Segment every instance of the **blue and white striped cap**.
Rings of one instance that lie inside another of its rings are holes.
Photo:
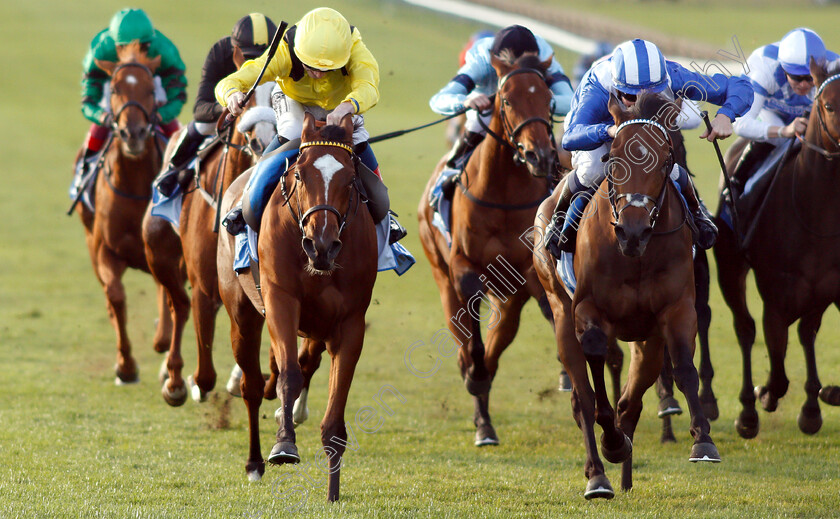
[[[805,28],[798,28],[791,31],[783,38],[779,44],[778,58],[784,71],[792,75],[810,75],[810,58],[813,57],[817,63],[821,63],[825,60],[826,49],[822,39],[813,30]]]
[[[641,39],[636,39],[619,44],[614,51],[611,58],[613,81],[617,90],[630,94],[638,94],[643,89],[654,93],[662,91],[667,85],[667,74],[664,57],[655,44]]]

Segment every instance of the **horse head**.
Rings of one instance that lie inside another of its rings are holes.
[[[610,96],[609,109],[617,128],[607,162],[610,205],[614,220],[614,229],[620,250],[625,256],[638,257],[644,253],[665,198],[669,177],[674,161],[672,132],[677,130],[678,106],[660,95],[641,94],[635,106],[628,108],[614,96]]]
[[[269,82],[258,87],[246,106],[237,125],[237,129],[244,137],[244,141],[251,150],[255,156],[261,156],[265,149],[276,134],[275,119],[275,114],[271,104],[271,94],[275,82]]]
[[[840,70],[836,67],[829,71],[823,66],[818,64],[811,57],[810,71],[817,89],[814,101],[814,107],[811,114],[806,135],[810,134],[808,141],[816,141],[818,146],[827,152],[829,157],[840,155],[840,80]],[[814,134],[810,132],[819,132]]]
[[[360,201],[356,186],[357,179],[355,167],[352,136],[354,130],[352,116],[345,116],[339,125],[328,125],[317,129],[313,115],[305,113],[299,156],[293,171],[297,205],[296,220],[303,236],[302,247],[308,258],[307,270],[312,274],[325,275],[331,274],[337,266],[335,260],[342,247],[340,237],[351,211],[357,212]],[[287,194],[288,201],[293,194]]]
[[[501,121],[506,141],[514,150],[515,160],[526,165],[530,174],[536,177],[545,177],[555,171],[557,156],[552,137],[552,104],[553,94],[546,83],[545,75],[550,63],[550,59],[542,63],[534,53],[527,53],[515,59],[505,49],[500,56],[491,55],[491,63],[500,79],[495,101],[495,114]]]
[[[155,97],[155,87],[154,72],[160,64],[161,57],[149,58],[140,42],[134,42],[117,48],[118,62],[96,60],[96,64],[110,76],[110,102],[113,118],[111,122],[112,128],[121,143],[124,154],[135,157],[145,154],[147,142],[153,137],[156,120],[157,103]]]

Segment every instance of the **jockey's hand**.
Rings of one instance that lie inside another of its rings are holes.
[[[491,102],[488,96],[484,94],[477,92],[472,92],[466,97],[464,104],[465,107],[480,111],[486,110],[491,106]]]
[[[609,137],[614,139],[616,135],[617,130],[617,126],[616,125],[612,125],[607,128],[607,132]]]
[[[243,106],[245,99],[245,95],[241,92],[235,91],[228,95],[225,101],[228,110],[234,117],[240,115],[243,110]]]
[[[707,128],[700,136],[700,138],[705,139],[711,142],[717,139],[724,139],[732,135],[733,131],[732,123],[728,116],[721,114],[717,114],[711,122],[711,133]]]
[[[355,107],[353,103],[349,101],[346,101],[341,103],[331,112],[326,116],[326,125],[339,125],[344,116],[349,114],[351,115],[355,113]]]
[[[783,127],[779,133],[781,137],[789,138],[798,135],[802,135],[806,132],[808,120],[803,117],[797,117],[789,124]]]
[[[111,127],[113,123],[113,115],[109,112],[104,112],[102,116],[100,118],[99,125],[105,127]]]

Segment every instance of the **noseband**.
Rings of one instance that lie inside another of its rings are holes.
[[[627,193],[620,195],[615,195],[613,176],[610,170],[607,175],[610,203],[614,220],[611,224],[616,225],[622,212],[629,207],[647,208],[649,204],[653,204],[649,210],[649,227],[654,227],[664,200],[667,184],[669,180],[670,170],[674,165],[673,144],[670,135],[664,126],[657,122],[649,119],[633,119],[621,123],[616,129],[616,136],[624,128],[630,125],[637,124],[652,125],[662,132],[669,146],[669,157],[663,167],[664,177],[658,196],[654,198],[649,195],[641,193]],[[618,210],[617,203],[623,199],[627,202]]]
[[[323,204],[316,205],[301,213],[301,206],[300,194],[297,190],[297,186],[301,181],[300,173],[296,165],[294,174],[295,182],[291,192],[297,191],[297,210],[293,209],[290,200],[291,193],[287,192],[285,179],[280,182],[281,192],[285,200],[284,205],[288,206],[289,210],[296,222],[302,235],[306,236],[304,226],[307,218],[318,211],[325,211],[335,214],[339,221],[339,226],[338,237],[342,233],[348,221],[348,217],[352,206],[354,214],[357,212],[360,200],[358,183],[359,179],[355,172],[351,184],[354,189],[351,192],[351,199],[346,212],[342,215],[333,205]],[[329,141],[312,141],[301,143],[299,147],[300,153],[305,148],[315,146],[325,146],[341,148],[349,153],[354,162],[358,160],[352,148],[344,143]],[[353,204],[354,200],[353,191],[357,192],[355,199],[355,207]]]
[[[837,157],[840,157],[840,141],[832,136],[823,118],[822,111],[818,105],[817,113],[817,117],[823,132],[828,138],[831,143],[838,151],[830,152],[823,148],[813,143],[807,141],[798,134],[797,139],[804,145],[813,150],[819,153],[828,160],[832,160]],[[817,105],[821,94],[827,85],[834,81],[840,79],[840,74],[835,74],[824,81],[820,86],[816,93],[814,101]]]
[[[118,120],[121,114],[128,108],[136,108],[140,110],[144,116],[147,123],[146,130],[148,135],[152,135],[157,108],[156,102],[151,112],[147,111],[145,107],[137,101],[130,100],[121,106],[119,110],[115,113],[111,122],[111,127],[114,132],[119,132]],[[115,68],[112,77],[116,76],[117,72],[122,69],[132,67],[139,68],[145,71],[149,75],[154,85],[154,73],[146,66],[140,63],[134,62],[120,64]],[[111,91],[111,95],[116,95],[116,91],[112,86]]]
[[[501,94],[504,84],[513,76],[526,73],[538,75],[544,82],[545,77],[542,71],[532,68],[520,68],[512,71],[499,80],[497,91],[499,92],[500,100],[500,114],[505,136],[503,138],[491,130],[479,116],[478,119],[479,123],[487,133],[497,140],[513,150],[514,156],[514,160],[518,163],[522,164],[527,163],[524,154],[524,146],[515,139],[526,125],[536,122],[545,124],[550,135],[553,133],[553,125],[551,120],[536,116],[528,118],[515,127],[510,122],[507,117],[506,108],[509,104],[508,99]]]

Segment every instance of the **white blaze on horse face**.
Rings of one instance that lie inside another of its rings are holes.
[[[321,172],[324,182],[325,188],[325,201],[328,203],[329,185],[335,173],[342,169],[342,164],[331,155],[327,154],[322,156],[314,161],[313,165]]]
[[[137,78],[133,75],[128,75],[126,78],[126,82],[131,85],[136,85],[138,82]]]
[[[529,87],[528,92],[532,94],[535,93],[535,86],[531,85],[533,86]]]

